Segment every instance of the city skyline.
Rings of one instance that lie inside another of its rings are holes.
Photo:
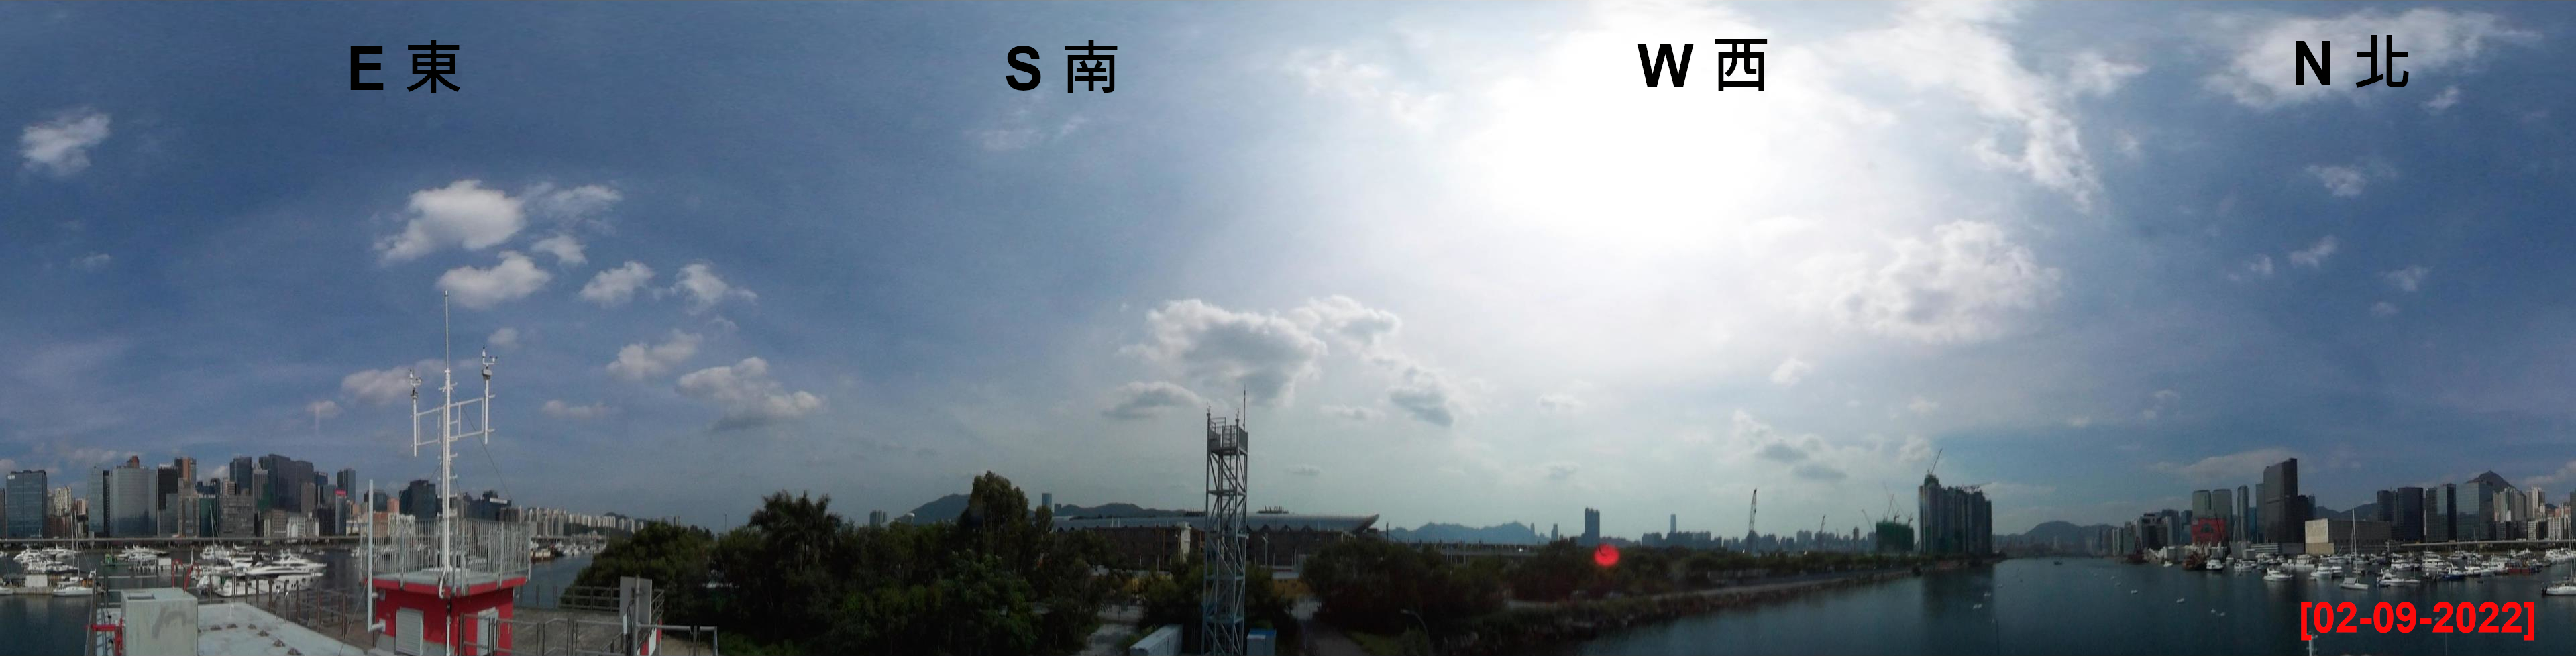
[[[436,468],[408,454],[404,371],[436,382],[442,290],[455,296],[454,353],[498,356],[494,441],[458,447],[459,487],[725,527],[779,489],[829,494],[846,509],[904,512],[993,471],[1064,502],[1197,509],[1201,412],[1249,399],[1251,506],[1487,525],[1516,521],[1572,526],[1596,507],[1603,535],[1743,530],[1751,490],[1763,489],[1762,533],[1860,526],[1932,469],[1949,485],[1984,485],[2000,533],[2051,520],[2118,524],[2297,456],[2319,504],[2350,509],[2380,489],[2462,481],[2490,469],[2519,485],[2576,490],[2569,263],[2564,108],[2576,93],[2521,72],[2565,57],[2561,7],[1934,5],[1873,14],[1830,5],[1484,5],[1480,6],[785,6],[747,12],[641,5],[607,15],[547,5],[0,6],[9,89],[0,124],[19,128],[18,167],[0,190],[0,309],[0,471],[48,467],[58,488],[115,461],[289,453],[407,482]],[[1766,37],[1779,72],[1761,94],[1638,86],[1634,43]],[[308,36],[342,24],[401,25],[367,43],[461,43],[452,95],[347,92],[347,47]],[[2281,42],[2401,34],[2416,83],[2403,88],[2293,85]],[[1109,94],[1025,93],[998,83],[1004,51],[1115,42],[1126,78]],[[177,62],[204,50],[234,53],[220,75]],[[127,52],[69,46],[128,40],[156,45]]]

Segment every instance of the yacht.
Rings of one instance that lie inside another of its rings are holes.
[[[2543,590],[2543,594],[2549,596],[2576,596],[2576,577],[2561,578]]]
[[[2355,590],[2367,590],[2372,586],[2363,582],[2358,574],[2343,577],[2338,586],[2344,589]]]
[[[165,552],[140,546],[132,546],[118,553],[119,558],[134,560],[149,560],[163,556]]]
[[[2294,578],[2290,572],[2284,569],[2274,568],[2264,574],[2263,579],[2267,581],[2288,581]]]
[[[2420,585],[2422,580],[2403,574],[2391,574],[2380,578],[2378,584],[2383,587],[2389,587],[2411,585]]]

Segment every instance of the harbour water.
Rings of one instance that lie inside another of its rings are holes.
[[[1989,568],[1930,574],[1875,585],[1822,591],[1775,603],[1624,630],[1546,652],[1562,654],[2309,654],[2297,631],[2301,601],[2353,602],[2365,612],[2379,602],[2412,602],[2428,618],[2435,602],[2536,602],[2539,615],[2534,641],[2520,635],[2437,633],[2420,627],[2409,633],[2386,633],[2356,625],[2363,633],[2325,635],[2314,647],[2317,654],[2576,654],[2576,598],[2541,595],[2549,581],[2576,571],[2571,565],[2554,566],[2542,573],[2355,591],[2305,577],[2288,582],[2266,582],[2257,574],[2206,572],[2085,558],[2008,560]]]
[[[93,602],[105,600],[105,596],[69,597],[30,594],[26,595],[0,595],[0,656],[57,656],[82,653],[85,629]],[[105,552],[83,552],[72,564],[102,574],[108,589],[173,586],[169,574],[157,572],[138,572],[107,565]],[[364,575],[354,565],[348,549],[322,549],[311,558],[328,566],[319,587],[356,592]],[[590,561],[589,556],[535,563],[530,574],[529,590],[557,590],[569,584]],[[21,574],[18,563],[0,557],[0,574]],[[193,558],[193,551],[184,550],[172,554],[174,562],[185,563]]]

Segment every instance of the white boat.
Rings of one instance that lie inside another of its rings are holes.
[[[2420,585],[2422,581],[2412,577],[2400,574],[2401,575],[2390,575],[2380,578],[2378,584],[2383,587],[2390,587],[2408,585]]]
[[[2365,583],[2357,576],[2347,576],[2338,584],[2341,588],[2353,590],[2368,590],[2371,586]]]
[[[2544,589],[2543,594],[2549,596],[2576,596],[2576,577],[2570,577],[2561,579]]]
[[[119,552],[118,556],[123,559],[140,560],[148,560],[166,555],[164,552],[140,546],[133,546]]]
[[[2288,581],[2294,579],[2293,575],[2286,570],[2278,568],[2275,568],[2267,571],[2262,578],[2267,581]]]
[[[51,594],[59,597],[82,596],[89,596],[95,594],[96,590],[89,585],[80,583],[73,583],[54,588]]]

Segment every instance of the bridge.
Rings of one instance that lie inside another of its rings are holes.
[[[130,546],[172,546],[225,545],[278,546],[301,545],[357,546],[364,539],[360,534],[334,536],[266,537],[207,537],[13,538],[0,539],[0,547],[19,549],[30,547],[61,546],[83,549],[115,549]],[[541,544],[586,543],[605,544],[607,538],[597,533],[571,536],[537,536],[532,539]]]

